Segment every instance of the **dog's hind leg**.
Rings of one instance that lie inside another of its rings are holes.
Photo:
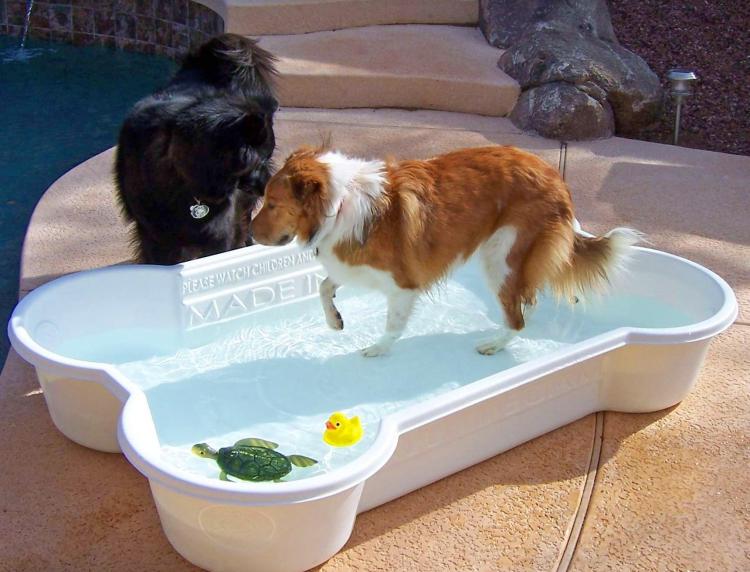
[[[487,281],[490,288],[497,296],[504,314],[504,326],[493,337],[478,345],[476,350],[483,355],[491,355],[503,349],[524,326],[523,308],[524,294],[522,287],[522,277],[519,273],[519,265],[512,262],[524,256],[527,245],[517,243],[517,230],[511,226],[506,226],[498,229],[480,248],[480,255]]]
[[[328,276],[320,285],[320,296],[324,311],[327,324],[331,329],[341,331],[344,326],[343,320],[333,301],[339,285],[335,284]]]
[[[366,357],[374,357],[386,354],[395,341],[401,337],[410,317],[419,292],[415,290],[401,289],[388,294],[388,309],[386,330],[376,344],[362,350],[362,354]]]

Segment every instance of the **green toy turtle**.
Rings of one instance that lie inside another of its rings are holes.
[[[199,457],[215,459],[221,470],[219,479],[229,481],[227,474],[242,480],[257,482],[270,481],[279,481],[292,470],[292,465],[299,467],[308,467],[318,463],[315,459],[299,455],[292,455],[286,456],[274,450],[278,447],[276,443],[256,438],[247,438],[236,442],[234,446],[221,448],[217,451],[205,443],[200,443],[193,446],[191,451]]]

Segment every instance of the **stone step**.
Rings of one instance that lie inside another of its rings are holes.
[[[406,24],[411,23],[473,25],[478,22],[478,0],[201,0],[224,17],[226,31],[247,35],[295,34],[383,24]]]
[[[279,91],[282,106],[330,108],[394,108],[442,110],[493,116],[505,116],[512,110],[519,93],[519,84],[496,66],[502,52],[488,44],[477,28],[439,25],[387,25],[287,36],[265,36],[260,44],[279,58]]]

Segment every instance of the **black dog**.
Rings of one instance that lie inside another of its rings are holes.
[[[214,38],[186,57],[176,75],[164,89],[138,102],[125,121],[119,137],[115,170],[119,200],[126,218],[133,223],[132,238],[138,262],[150,264],[172,264],[233,249],[253,243],[249,234],[251,214],[263,193],[269,174],[271,156],[274,149],[273,116],[278,106],[274,92],[275,58],[252,40],[231,33]]]

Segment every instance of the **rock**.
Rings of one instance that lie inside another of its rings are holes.
[[[611,107],[606,101],[601,102],[573,85],[561,82],[557,82],[530,88],[522,93],[510,116],[514,124],[524,130],[534,132],[545,137],[561,140],[580,140],[608,137],[614,134],[614,119]]]
[[[487,40],[492,45],[499,48],[506,48],[522,37],[534,18],[538,2],[531,0],[481,0],[479,14],[479,25]]]
[[[580,138],[581,132],[591,133],[590,137],[605,137],[612,134],[611,115],[617,133],[628,135],[653,122],[662,113],[663,95],[658,78],[641,58],[621,46],[615,39],[606,0],[481,0],[480,24],[490,44],[507,49],[500,59],[499,66],[518,81],[524,91],[517,105],[524,106],[510,115],[520,128],[525,124],[537,124],[536,132],[543,136],[570,139]],[[553,118],[551,107],[539,111],[544,117],[537,121],[529,117],[542,102],[546,105],[556,98],[567,105],[557,113],[562,114],[575,110],[577,121],[583,121],[586,127],[579,129],[577,122],[563,117]],[[553,88],[538,91],[547,84],[556,84]],[[569,134],[559,129],[566,125],[572,130]],[[527,96],[525,92],[533,89],[535,93]],[[571,88],[581,93],[573,95]],[[597,125],[601,131],[592,132]],[[592,115],[584,121],[587,113]]]
[[[603,103],[608,102],[614,113],[617,133],[628,134],[652,122],[657,118],[662,106],[662,90],[658,79],[641,58],[618,45],[593,38],[582,40],[579,34],[547,30],[541,33],[530,34],[507,50],[500,58],[499,65],[507,73],[518,81],[523,90],[555,82],[565,82],[575,86]]]
[[[609,11],[605,0],[569,0],[565,1],[555,0],[480,0],[480,27],[489,43],[497,47],[506,48],[519,41],[527,34],[548,29],[575,31],[607,41],[617,42],[612,26]]]

